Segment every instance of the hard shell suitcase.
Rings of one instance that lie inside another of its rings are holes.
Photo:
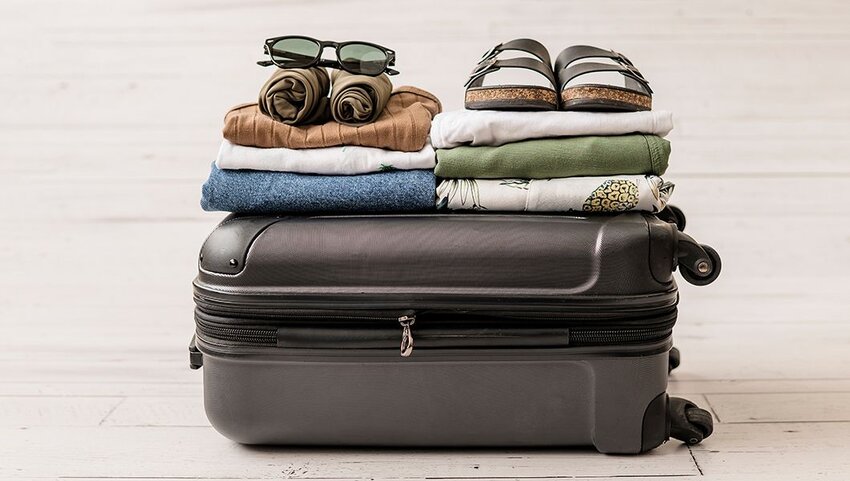
[[[693,444],[711,433],[711,415],[692,404],[666,395],[671,332],[676,319],[677,289],[672,274],[677,267],[693,283],[706,284],[718,276],[721,262],[714,249],[698,244],[671,223],[641,212],[592,217],[544,215],[452,214],[287,217],[229,216],[212,233],[201,248],[198,277],[194,281],[196,333],[189,350],[193,368],[203,367],[205,407],[209,420],[218,431],[237,442],[252,444],[413,446],[593,446],[605,453],[636,453],[653,449],[672,436]]]

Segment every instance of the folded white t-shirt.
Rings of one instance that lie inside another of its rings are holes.
[[[666,111],[617,112],[543,111],[539,112],[470,110],[457,110],[438,114],[432,121],[430,137],[434,148],[451,148],[463,145],[483,145],[494,146],[529,139],[570,136],[595,136],[618,135],[637,133],[665,136],[673,129],[672,112]]]
[[[358,146],[348,146],[308,149],[262,148],[238,145],[223,139],[215,164],[220,169],[240,169],[274,171],[308,174],[337,175],[353,175],[395,170],[433,169],[436,164],[435,151],[429,143],[422,150],[415,152],[405,152]]]

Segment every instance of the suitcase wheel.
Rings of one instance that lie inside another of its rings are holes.
[[[695,445],[711,435],[713,431],[713,419],[711,414],[707,411],[698,407],[692,402],[682,398],[670,397],[668,406],[670,415],[671,427],[670,436],[683,442],[689,445]]]
[[[684,265],[679,269],[681,274],[686,281],[694,285],[701,286],[707,285],[716,280],[720,273],[722,264],[719,254],[710,246],[702,244],[700,246],[705,252],[709,258],[711,264],[705,264],[701,263],[695,268],[700,269],[704,269],[704,271],[695,271]]]

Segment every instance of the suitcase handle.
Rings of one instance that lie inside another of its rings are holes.
[[[667,204],[667,206],[655,215],[660,219],[669,223],[675,224],[679,231],[684,231],[686,226],[686,218],[684,212],[679,208],[674,205]]]

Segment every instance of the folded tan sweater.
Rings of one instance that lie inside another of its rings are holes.
[[[294,149],[315,148],[349,145],[363,146],[410,152],[422,150],[427,140],[432,118],[441,111],[441,104],[433,94],[415,87],[405,86],[396,89],[391,95],[382,113],[374,122],[359,126],[347,126],[331,120],[323,124],[295,126],[276,121],[260,112],[257,104],[244,104],[233,108],[226,114],[223,132],[224,138],[239,145],[267,148],[282,147]]]

